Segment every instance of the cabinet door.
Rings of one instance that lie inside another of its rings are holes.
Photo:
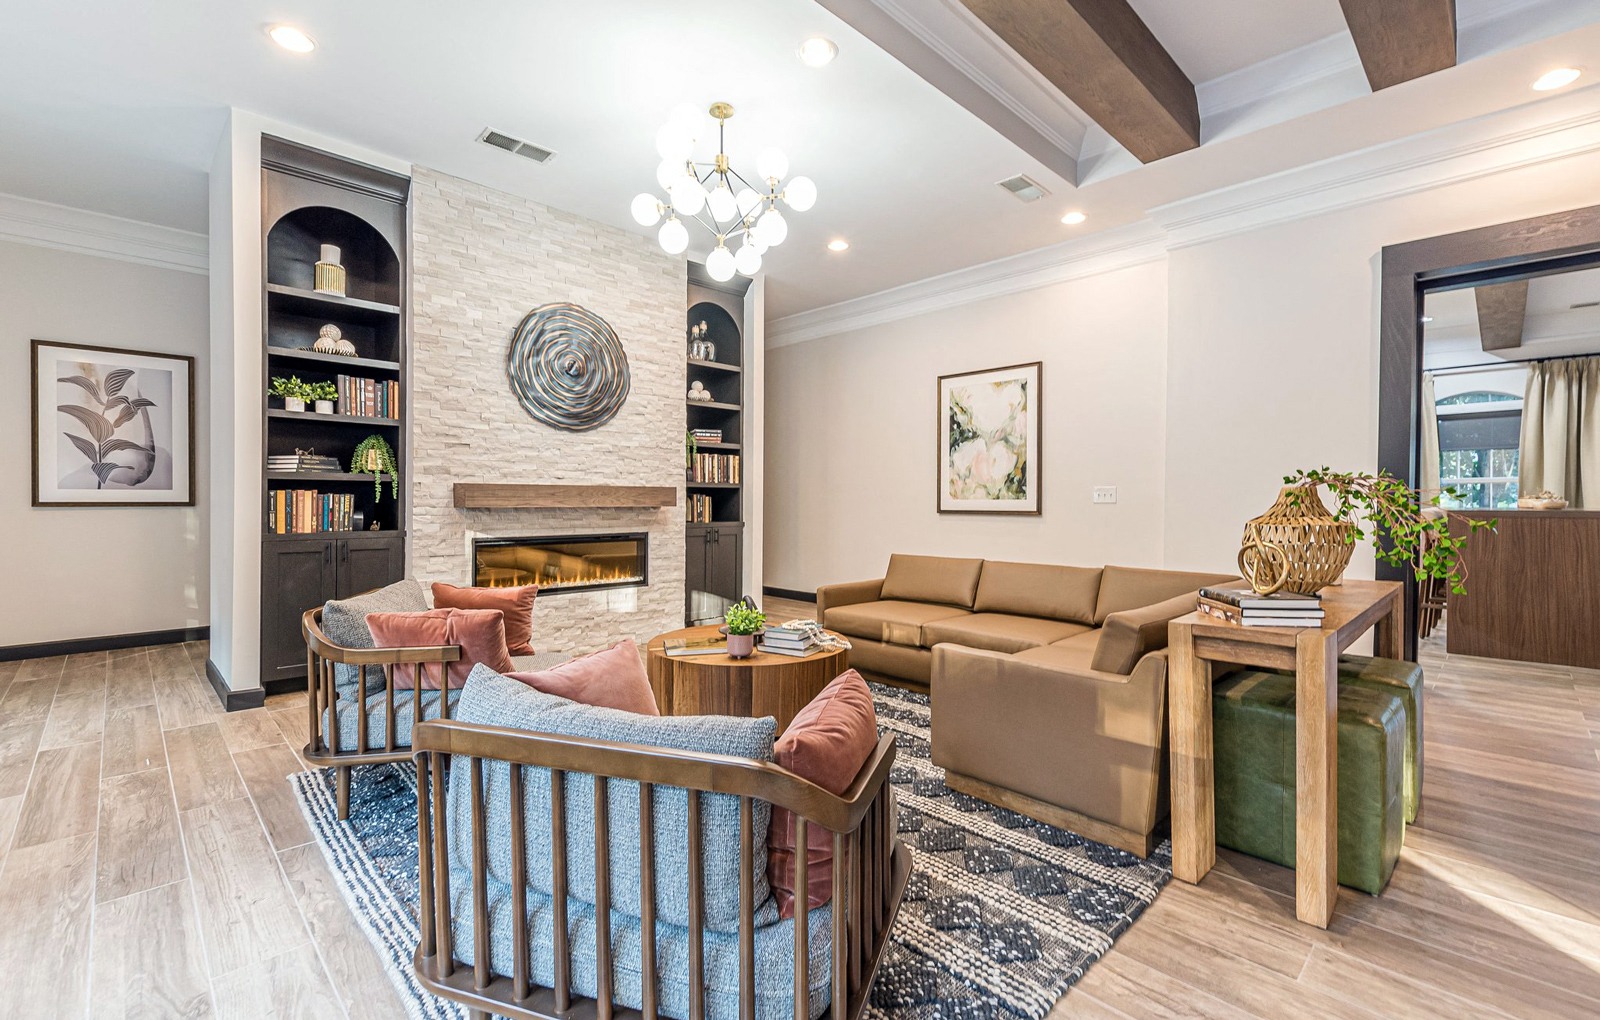
[[[744,593],[742,589],[742,525],[719,525],[712,529],[708,571],[708,590],[729,600],[738,600]]]
[[[701,525],[689,525],[686,530],[685,543],[685,569],[686,621],[693,624],[713,613],[708,599],[709,569],[709,556],[711,545],[711,528]]]
[[[271,540],[264,543],[262,561],[261,683],[302,678],[305,674],[306,647],[301,630],[301,617],[305,610],[319,605],[335,595],[337,541],[332,539],[303,539]]]
[[[401,579],[403,575],[403,536],[397,532],[347,537],[339,541],[338,562],[337,598],[345,598],[385,586]]]

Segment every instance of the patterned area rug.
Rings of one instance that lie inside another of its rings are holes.
[[[1147,861],[946,788],[942,771],[929,761],[928,698],[896,688],[872,685],[881,727],[899,737],[899,754],[890,778],[899,800],[899,831],[913,852],[914,870],[872,996],[869,1017],[911,1020],[1039,1020],[1136,919],[1170,877],[1170,845],[1164,844]],[[335,818],[332,770],[307,771],[291,777],[302,808],[355,915],[383,957],[413,1020],[460,1020],[466,1011],[423,992],[411,973],[411,957],[419,937],[414,919],[418,900],[414,777],[408,764],[359,767],[352,778],[351,821],[341,824]]]

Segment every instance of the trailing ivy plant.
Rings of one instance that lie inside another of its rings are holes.
[[[360,474],[370,471],[374,474],[374,498],[381,501],[381,485],[383,472],[391,474],[393,496],[398,500],[398,471],[394,451],[383,437],[378,435],[372,435],[360,441],[351,458],[351,473]],[[369,455],[376,463],[375,467],[368,467]]]
[[[1426,516],[1423,506],[1439,507],[1441,497],[1460,495],[1448,486],[1425,502],[1422,494],[1388,473],[1336,472],[1326,467],[1300,470],[1283,478],[1292,504],[1299,505],[1302,493],[1323,486],[1338,501],[1332,512],[1337,519],[1350,523],[1349,542],[1372,537],[1378,558],[1394,566],[1412,565],[1417,578],[1444,578],[1453,594],[1464,594],[1468,568],[1461,557],[1470,533],[1497,528],[1497,519],[1483,520],[1449,512]],[[1451,533],[1451,521],[1465,522],[1468,532],[1458,537]]]
[[[728,633],[732,635],[753,635],[759,632],[765,623],[766,617],[763,612],[740,601],[729,606],[725,614],[725,621]]]
[[[698,449],[698,443],[695,437],[691,431],[686,430],[686,469],[692,469]]]

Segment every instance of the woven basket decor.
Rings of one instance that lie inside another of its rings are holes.
[[[1284,487],[1273,506],[1262,515],[1248,522],[1244,528],[1243,545],[1262,543],[1280,548],[1286,556],[1288,576],[1281,590],[1303,594],[1313,594],[1339,579],[1348,565],[1354,549],[1351,537],[1354,526],[1335,517],[1322,502],[1315,487]]]

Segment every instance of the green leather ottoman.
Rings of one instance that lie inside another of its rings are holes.
[[[1405,759],[1405,819],[1407,823],[1415,822],[1419,811],[1423,780],[1423,739],[1424,673],[1420,664],[1398,660],[1346,654],[1340,657],[1339,671],[1341,686],[1352,684],[1382,686],[1401,696],[1404,703],[1407,717]]]
[[[1295,679],[1277,672],[1246,670],[1216,682],[1213,691],[1214,790],[1216,844],[1292,868],[1296,864]],[[1381,685],[1340,685],[1338,720],[1338,883],[1376,895],[1385,887],[1398,860],[1404,833],[1403,766],[1407,720],[1402,697]]]

